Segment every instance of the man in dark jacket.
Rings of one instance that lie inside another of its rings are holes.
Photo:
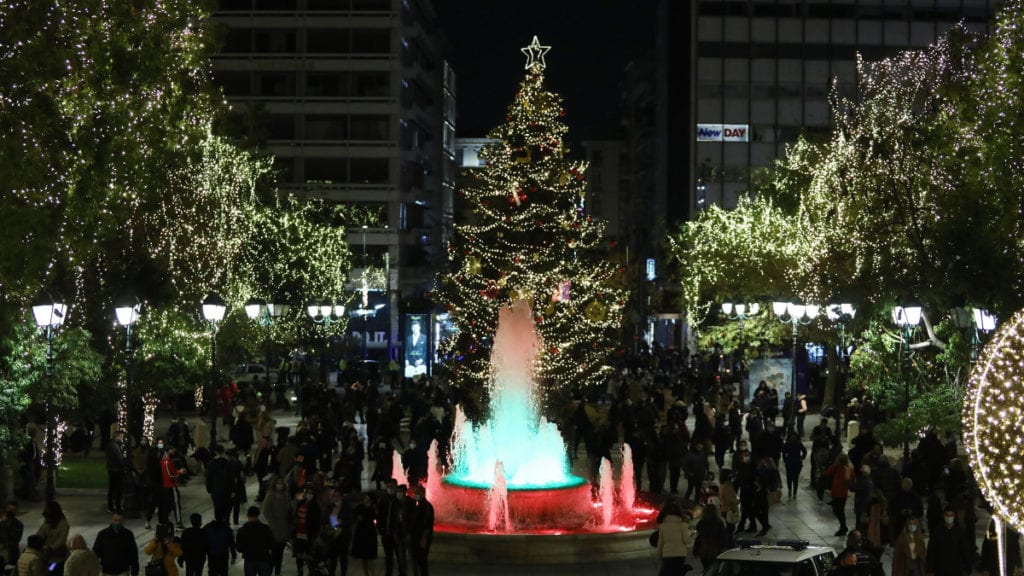
[[[272,549],[274,545],[274,537],[269,526],[259,521],[260,509],[255,506],[250,506],[247,511],[247,522],[237,531],[237,550],[243,555],[245,576],[270,576],[271,570],[270,558]]]
[[[185,529],[181,535],[182,554],[178,559],[178,565],[186,567],[186,576],[202,576],[209,548],[206,532],[202,529],[202,518],[200,514],[194,512],[190,517],[190,527]]]
[[[377,526],[380,533],[385,557],[385,572],[387,576],[394,574],[394,565],[397,557],[398,567],[397,572],[399,576],[406,576],[407,558],[407,552],[405,516],[403,512],[403,502],[399,496],[399,487],[396,480],[390,478],[385,481],[385,493],[378,503],[378,511]]]
[[[218,444],[214,450],[215,455],[206,466],[206,490],[212,499],[215,519],[227,519],[232,503],[232,490],[234,486],[234,480],[231,475],[230,465],[223,446]]]
[[[227,576],[229,567],[228,557],[230,553],[231,563],[237,559],[237,550],[235,544],[234,534],[227,522],[226,518],[216,518],[204,527],[208,545],[208,552],[209,576]]]
[[[123,432],[118,431],[112,440],[106,444],[106,466],[108,474],[108,481],[107,500],[108,512],[121,511],[123,500],[124,478],[128,473],[128,462],[123,444],[124,440]]]
[[[119,511],[112,514],[112,523],[98,533],[92,549],[99,559],[102,573],[110,575],[120,575],[129,573],[133,576],[138,576],[140,570],[138,558],[138,549],[133,532],[124,527],[124,516]]]
[[[962,576],[970,573],[973,562],[972,545],[973,535],[969,538],[959,523],[954,510],[947,506],[943,511],[943,524],[932,532],[928,541],[926,557],[926,572],[928,576]]]
[[[412,554],[414,572],[415,576],[428,576],[428,556],[433,537],[434,525],[434,509],[431,503],[426,500],[424,486],[414,486],[413,491],[413,506],[410,511],[408,531],[409,535],[409,548]]]
[[[24,524],[17,518],[18,510],[18,505],[17,501],[11,501],[7,503],[3,516],[0,519],[0,556],[3,560],[5,565],[17,565],[18,558],[20,551],[20,543],[23,537],[24,531]]]

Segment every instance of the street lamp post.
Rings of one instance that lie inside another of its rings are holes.
[[[133,364],[134,348],[132,344],[132,326],[138,320],[140,313],[140,305],[137,298],[133,296],[123,296],[115,307],[115,315],[118,323],[126,329],[125,353],[125,366],[126,382],[124,392],[124,404],[125,408],[124,423],[126,434],[126,453],[130,455],[132,446],[131,397],[131,390],[133,382]]]
[[[55,415],[53,408],[53,370],[54,372],[53,340],[56,330],[63,324],[67,314],[67,305],[49,296],[44,296],[32,307],[34,318],[38,327],[44,329],[47,343],[46,362],[46,392],[44,416],[45,420],[44,432],[45,436],[45,446],[44,463],[46,470],[46,480],[45,495],[48,502],[54,500],[56,491],[55,480],[56,455],[55,440],[56,431],[53,425]]]
[[[268,303],[259,299],[250,299],[244,306],[247,316],[252,320],[257,321],[258,325],[265,329],[265,335],[264,350],[265,358],[264,362],[265,366],[265,371],[266,385],[271,387],[270,378],[270,342],[269,329],[276,320],[287,313],[289,306],[284,304],[274,303]]]
[[[216,386],[216,336],[219,322],[223,320],[227,307],[223,299],[211,292],[202,302],[201,308],[203,319],[211,325],[211,363],[210,378],[208,386],[208,406],[211,430],[209,446],[211,450],[217,445],[217,409]]]
[[[783,323],[789,323],[792,327],[792,351],[791,384],[790,391],[792,398],[796,398],[797,358],[798,326],[810,324],[819,314],[819,306],[814,304],[802,304],[795,301],[774,301],[773,306],[773,311],[779,321]]]
[[[914,299],[910,299],[894,306],[892,313],[893,322],[901,329],[900,354],[901,373],[904,381],[905,416],[909,410],[910,398],[910,379],[909,375],[910,361],[910,340],[921,320],[923,310],[920,304]],[[910,461],[910,446],[909,437],[905,435],[903,449],[904,467]]]
[[[855,316],[856,310],[853,304],[846,302],[830,302],[825,308],[827,318],[836,325],[839,335],[838,358],[838,376],[833,394],[834,420],[834,432],[837,439],[841,431],[842,400],[846,381],[849,355],[847,351],[846,334],[846,326]]]
[[[972,366],[977,360],[981,345],[981,333],[991,333],[995,328],[998,319],[986,310],[967,307],[957,307],[952,310],[952,318],[957,328],[970,331],[971,338],[970,361]]]
[[[745,366],[745,355],[743,352],[743,331],[745,322],[760,313],[760,304],[756,302],[749,303],[743,302],[734,302],[730,300],[721,304],[721,309],[722,313],[727,319],[738,321],[740,330],[740,341],[738,345],[740,362],[739,369],[743,370]],[[742,373],[738,373],[735,377],[741,377]]]
[[[307,305],[307,313],[313,322],[322,326],[326,329],[330,326],[340,322],[344,319],[345,307],[343,303],[339,300],[332,303],[326,300],[318,302],[310,301]],[[321,355],[321,374],[325,384],[329,384],[329,370],[326,365],[326,349]]]

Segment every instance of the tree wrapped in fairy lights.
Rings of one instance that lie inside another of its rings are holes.
[[[468,389],[479,389],[488,378],[491,338],[495,332],[500,306],[523,299],[531,304],[536,327],[544,342],[535,367],[539,382],[547,390],[595,384],[603,377],[607,358],[617,343],[625,292],[610,283],[620,271],[602,252],[602,223],[586,216],[584,202],[586,163],[567,159],[561,98],[544,87],[545,47],[535,37],[531,45],[521,50],[527,55],[526,72],[504,122],[488,134],[495,142],[483,148],[488,167],[473,175],[474,182],[460,193],[472,210],[471,222],[457,225],[455,239],[449,246],[452,273],[441,279],[438,298],[453,316],[460,333],[446,342],[457,384]]]

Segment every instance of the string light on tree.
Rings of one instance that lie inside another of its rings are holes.
[[[449,257],[455,264],[453,274],[439,278],[438,299],[447,306],[461,332],[446,343],[453,358],[452,369],[459,385],[482,386],[489,374],[489,341],[495,330],[500,306],[522,298],[530,301],[535,323],[545,345],[537,360],[540,379],[548,387],[586,386],[600,382],[620,324],[625,292],[608,284],[620,271],[605,255],[601,224],[583,214],[585,163],[566,159],[564,112],[560,97],[544,88],[545,54],[550,50],[536,39],[522,51],[526,57],[526,72],[504,122],[489,133],[494,142],[482,150],[488,167],[472,174],[473,184],[460,192],[475,212],[474,224],[457,224],[455,239],[449,246]]]

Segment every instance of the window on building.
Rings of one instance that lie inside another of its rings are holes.
[[[306,34],[307,39],[306,52],[313,54],[337,54],[348,53],[350,50],[349,46],[350,30],[346,29],[325,28],[321,29],[309,29]]]
[[[294,182],[294,169],[295,159],[290,157],[276,156],[273,162],[273,171],[277,174],[279,182],[286,183],[290,183]]]
[[[338,183],[343,183],[348,181],[348,164],[344,159],[334,158],[305,158],[305,177],[306,181],[328,181]]]
[[[216,71],[214,75],[216,82],[222,86],[225,95],[229,97],[237,97],[248,96],[252,94],[251,77],[251,73],[247,71]]]
[[[290,11],[298,9],[298,4],[297,0],[255,0],[255,9],[265,11]]]
[[[340,97],[349,95],[349,77],[348,73],[342,72],[333,72],[329,73],[307,73],[306,78],[306,96],[313,97]]]
[[[384,28],[380,29],[355,29],[351,31],[351,49],[352,53],[363,54],[383,54],[390,53],[391,49],[391,30]]]
[[[389,77],[389,72],[375,72],[367,71],[365,72],[354,72],[351,74],[352,84],[352,95],[358,97],[385,97],[390,94]]]
[[[351,9],[354,11],[389,11],[392,7],[392,0],[352,0]]]
[[[375,141],[386,140],[390,137],[389,130],[389,116],[385,115],[352,115],[350,118],[350,130],[349,137],[354,140],[360,140]]]
[[[222,53],[247,53],[252,51],[252,29],[248,28],[229,28],[224,37],[224,45],[222,49]]]
[[[305,127],[306,139],[310,140],[333,141],[346,140],[348,137],[347,122],[347,116],[343,115],[316,115],[312,114],[306,116],[305,123]]]
[[[273,97],[291,97],[295,96],[295,74],[288,72],[258,72],[255,74],[256,96]]]
[[[354,158],[350,160],[350,181],[354,183],[383,184],[389,182],[389,161],[385,158]]]
[[[218,7],[218,11],[247,11],[252,9],[253,0],[220,0]]]
[[[297,45],[296,39],[298,33],[293,29],[255,29],[253,36],[253,51],[257,53],[295,53]]]
[[[274,140],[291,140],[295,138],[295,117],[291,115],[271,114],[268,119],[268,138]]]

